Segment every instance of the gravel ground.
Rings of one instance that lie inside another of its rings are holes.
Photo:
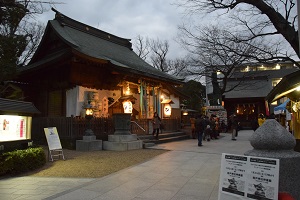
[[[101,151],[81,152],[73,150],[67,150],[63,149],[66,160],[56,160],[53,162],[47,162],[46,165],[39,169],[29,173],[25,174],[29,176],[52,177],[65,177],[88,178],[97,178],[102,177],[120,170],[129,167],[146,161],[156,156],[166,152],[166,150],[148,149],[144,149],[125,151],[118,152],[116,151]],[[45,155],[48,155],[47,150]]]

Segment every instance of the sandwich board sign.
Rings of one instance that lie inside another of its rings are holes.
[[[257,157],[240,155],[228,154],[223,153],[222,156],[221,169],[219,187],[219,200],[245,200],[251,199],[274,200],[278,200],[279,167],[279,159],[275,159],[262,157]]]
[[[47,127],[49,128],[44,128],[44,130],[48,145],[49,153],[50,158],[48,158],[52,161],[54,160],[53,158],[54,156],[58,156],[58,157],[62,156],[63,160],[65,160],[61,144],[59,137],[58,132],[56,128],[57,127]],[[54,152],[58,152],[58,154],[53,154]]]

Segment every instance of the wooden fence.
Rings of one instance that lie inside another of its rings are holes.
[[[70,145],[74,148],[76,140],[81,139],[85,133],[85,130],[90,127],[93,131],[97,139],[103,140],[107,140],[108,136],[109,135],[114,133],[113,118],[94,118],[89,121],[84,118],[60,117],[34,117],[32,120],[32,128],[31,135],[32,139],[35,143],[42,144],[46,144],[46,140],[44,130],[44,128],[49,127],[56,127],[60,138],[63,143],[69,143],[65,145]],[[137,120],[131,123],[131,134],[144,135],[148,134],[152,132],[151,119],[143,119],[141,120]],[[164,125],[164,131],[178,131],[180,128],[180,119],[163,119],[162,122]]]

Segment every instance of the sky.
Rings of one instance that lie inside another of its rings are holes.
[[[159,38],[161,41],[168,40],[170,46],[168,55],[167,56],[168,59],[183,58],[186,54],[185,50],[175,41],[176,36],[178,32],[177,27],[184,22],[185,18],[184,10],[175,5],[176,0],[83,0],[55,0],[55,2],[62,2],[51,6],[61,13],[71,18],[122,38],[133,39],[140,35],[145,38],[147,37],[153,39]],[[48,5],[46,5],[48,11],[38,16],[38,20],[46,25],[47,21],[54,19],[55,14]]]

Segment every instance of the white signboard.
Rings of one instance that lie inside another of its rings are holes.
[[[44,130],[48,144],[49,150],[52,151],[50,150],[55,150],[62,149],[61,143],[59,137],[56,127],[47,127],[49,128],[44,128]]]
[[[31,138],[29,127],[26,125],[30,122],[31,117],[23,116],[4,115],[0,115],[0,142],[7,141],[13,141],[29,139]]]
[[[248,165],[247,192],[247,197],[250,199],[278,200],[278,193],[279,171],[279,160],[277,159],[272,159],[257,157],[250,157]]]
[[[219,200],[230,199],[253,199],[274,200],[278,200],[278,193],[279,171],[279,159],[274,159],[258,157],[245,156],[241,155],[226,154],[222,153],[222,158],[220,178],[219,189]]]
[[[223,154],[222,155],[222,159],[221,174],[222,174],[220,182],[221,191],[224,192],[229,193],[235,196],[245,196],[246,190],[246,170],[248,161],[248,157],[246,156],[224,154]]]

